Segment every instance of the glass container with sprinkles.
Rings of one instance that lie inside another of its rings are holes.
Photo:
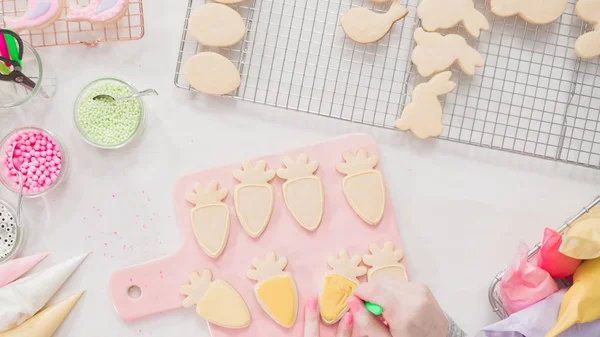
[[[78,130],[85,141],[95,147],[105,149],[117,149],[126,145],[142,133],[146,123],[144,102],[141,97],[122,101],[118,101],[102,98],[93,99],[99,95],[109,95],[115,98],[127,96],[137,92],[136,88],[124,81],[114,78],[101,78],[87,85],[82,91],[75,102],[74,111],[74,120]]]
[[[0,199],[0,264],[4,263],[11,259],[16,255],[24,240],[24,231],[18,224],[17,219],[17,215],[13,208]]]

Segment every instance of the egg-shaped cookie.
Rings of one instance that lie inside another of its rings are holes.
[[[203,45],[211,47],[228,47],[234,45],[244,37],[246,30],[245,24],[240,14],[231,8],[225,5],[217,3],[208,3],[193,11],[189,18],[188,29],[194,38],[198,40]]]
[[[190,58],[185,64],[183,68],[183,74],[192,87],[201,92],[214,95],[222,95],[230,93],[239,87],[241,82],[240,73],[230,60],[219,54],[212,52],[202,52]]]

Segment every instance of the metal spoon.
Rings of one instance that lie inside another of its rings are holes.
[[[110,95],[103,94],[99,95],[93,97],[93,100],[102,99],[106,99],[116,101],[122,101],[131,99],[136,98],[141,96],[158,95],[157,91],[153,89],[148,89],[133,94],[128,96],[116,98]]]

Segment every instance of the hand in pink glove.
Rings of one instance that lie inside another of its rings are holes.
[[[318,307],[318,302],[316,298],[312,298],[307,300],[305,307],[305,322],[304,337],[320,337],[320,331],[321,319]],[[338,324],[337,332],[335,337],[352,337],[352,329],[354,320],[352,313],[348,312],[342,318]]]
[[[448,319],[435,298],[427,286],[414,283],[390,281],[364,283],[359,285],[347,302],[354,317],[354,323],[360,336],[375,337],[447,337],[449,326]],[[379,304],[383,309],[382,316],[386,323],[382,322],[381,318],[373,315],[365,309],[363,301]]]

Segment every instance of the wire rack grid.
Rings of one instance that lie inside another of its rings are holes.
[[[496,275],[489,288],[489,298],[490,304],[495,313],[503,320],[509,316],[505,309],[501,299],[498,294],[497,289],[498,285],[502,278],[504,270]],[[593,208],[600,205],[600,196],[598,196],[587,206],[577,214],[563,224],[557,231],[562,234],[566,231],[569,226],[582,216],[588,212]],[[529,259],[532,259],[539,251],[542,243],[538,243],[528,252]],[[557,280],[557,282],[561,288],[569,284],[566,280]]]
[[[70,22],[66,20],[66,15],[69,10],[69,2],[73,1],[82,6],[88,5],[91,0],[67,0],[67,3],[60,18],[53,25],[42,30],[25,31],[19,32],[21,37],[35,47],[77,44],[84,44],[88,46],[94,46],[102,42],[124,41],[135,40],[142,38],[145,32],[144,25],[144,17],[142,0],[130,0],[127,11],[123,17],[118,22],[106,25],[94,24],[87,22]],[[26,11],[29,0],[0,0],[0,24],[5,27],[4,16],[22,16]]]
[[[238,68],[242,77],[242,85],[231,95],[238,99],[381,127],[392,129],[415,86],[422,81],[409,59],[414,46],[413,33],[419,22],[415,12],[419,0],[399,0],[410,11],[406,18],[396,23],[385,37],[376,43],[358,44],[347,38],[339,24],[339,17],[353,7],[364,6],[378,12],[385,12],[391,3],[378,4],[365,0],[247,0],[234,7],[246,21],[247,33],[243,40],[230,48],[207,48],[195,41],[187,29],[187,21],[192,10],[203,4],[203,0],[189,0],[175,76],[175,84],[182,89],[193,90],[180,71],[187,59],[199,52],[209,50],[218,52],[229,58]],[[464,75],[458,67],[453,67],[453,80],[457,82],[457,89],[445,97],[443,119],[444,131],[440,138],[448,140],[591,167],[600,168],[600,89],[597,80],[600,70],[598,59],[581,60],[574,55],[573,46],[576,39],[590,27],[574,14],[575,0],[569,0],[568,8],[559,19],[548,25],[532,25],[518,17],[500,18],[490,12],[489,0],[476,0],[475,5],[488,19],[491,28],[477,39],[469,37],[463,26],[442,32],[462,35],[485,58],[485,66],[473,76]]]

